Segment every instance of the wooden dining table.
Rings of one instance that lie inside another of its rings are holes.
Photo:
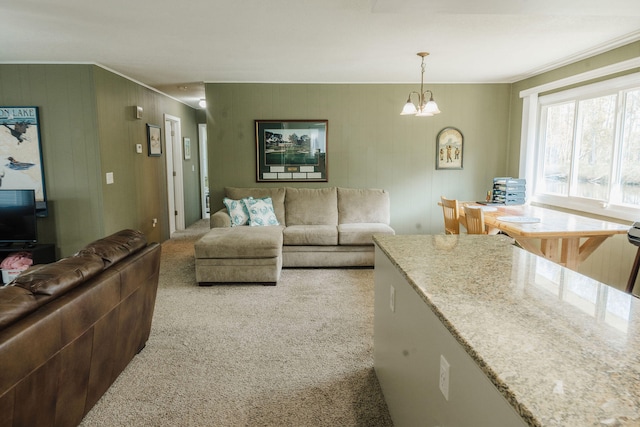
[[[631,226],[618,223],[536,206],[526,205],[482,205],[475,202],[461,202],[459,211],[460,221],[464,226],[465,221],[463,205],[483,208],[485,223],[490,233],[500,231],[515,239],[522,248],[569,268],[575,270],[581,262],[587,258],[608,238],[617,234],[626,234]]]

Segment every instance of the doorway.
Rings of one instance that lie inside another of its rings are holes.
[[[208,170],[207,140],[207,124],[198,124],[199,140],[200,166],[200,175],[201,201],[202,211],[201,215],[202,219],[210,217],[210,202],[209,193]]]
[[[183,179],[182,156],[181,131],[181,123],[180,118],[166,114],[164,115],[165,129],[165,145],[167,176],[167,193],[169,220],[169,235],[173,234],[176,230],[185,230],[185,225]]]

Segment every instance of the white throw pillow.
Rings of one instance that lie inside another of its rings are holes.
[[[235,200],[225,197],[223,200],[224,205],[226,206],[231,219],[231,227],[236,226],[247,225],[250,219],[248,210],[243,200]]]
[[[250,198],[246,199],[242,199],[247,208],[249,215],[249,226],[267,226],[280,225],[275,214],[271,197],[266,197],[259,199]]]

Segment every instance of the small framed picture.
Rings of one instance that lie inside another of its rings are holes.
[[[460,130],[453,127],[444,127],[438,134],[436,140],[436,169],[463,169],[463,136]]]
[[[148,150],[148,156],[161,156],[162,152],[161,135],[161,128],[156,125],[147,124]]]
[[[187,137],[183,138],[184,152],[184,159],[186,160],[190,160],[191,158],[191,147],[190,138],[185,138]]]

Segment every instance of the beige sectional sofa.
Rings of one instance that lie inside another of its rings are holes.
[[[225,202],[270,198],[277,225],[232,225],[233,219],[226,207],[211,215],[211,230],[195,243],[196,278],[200,285],[224,282],[254,282],[276,284],[282,267],[330,267],[373,266],[374,258],[373,234],[395,234],[390,225],[390,201],[388,192],[380,189],[360,189],[335,187],[319,188],[298,188],[286,187],[264,188],[248,188],[226,187],[225,192]]]

